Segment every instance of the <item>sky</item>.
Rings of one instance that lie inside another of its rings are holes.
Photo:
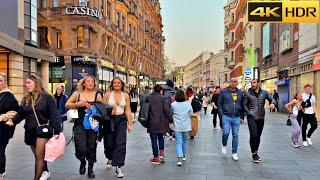
[[[185,65],[200,54],[203,51],[208,50],[216,53],[221,49],[223,49],[224,29],[224,12],[223,8],[226,4],[226,0],[160,0],[161,4],[161,10],[164,34],[166,39],[165,46],[165,56],[168,56],[169,60],[179,65]]]

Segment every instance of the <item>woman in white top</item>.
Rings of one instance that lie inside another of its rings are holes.
[[[302,101],[302,97],[301,93],[297,92],[293,100],[285,105],[285,107],[288,111],[290,115],[290,119],[292,128],[292,135],[291,140],[292,138],[292,143],[293,147],[298,148],[300,147],[299,142],[299,138],[301,131],[301,118],[302,112],[303,110],[301,105]]]
[[[108,160],[107,167],[116,166],[116,176],[121,179],[124,175],[120,169],[123,165],[124,167],[126,151],[127,135],[127,129],[130,134],[132,131],[132,116],[130,106],[130,98],[128,94],[124,92],[125,84],[119,77],[115,77],[111,82],[110,88],[112,92],[107,92],[104,96],[104,102],[109,106],[113,106],[112,115],[113,120],[114,124],[114,132],[106,134],[104,138],[105,155]]]
[[[205,92],[205,93],[202,99],[203,101],[204,114],[208,113],[207,112],[208,103],[209,105],[210,103],[210,99],[211,101],[209,94],[208,96],[208,92]]]

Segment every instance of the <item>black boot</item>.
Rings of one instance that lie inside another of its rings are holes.
[[[93,171],[93,167],[94,163],[89,163],[88,170],[88,178],[90,179],[94,179],[95,177],[95,175]]]
[[[83,175],[86,173],[86,160],[81,160],[80,169],[79,167],[79,172],[82,176]]]

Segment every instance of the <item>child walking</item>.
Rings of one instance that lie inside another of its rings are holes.
[[[187,149],[186,144],[189,133],[191,129],[191,122],[190,118],[191,118],[193,112],[192,107],[190,103],[186,101],[185,93],[181,90],[177,90],[175,94],[175,99],[176,101],[171,104],[171,109],[173,113],[173,126],[171,123],[170,127],[174,130],[176,138],[176,146],[177,162],[177,166],[182,166],[182,161],[186,161],[186,155]]]

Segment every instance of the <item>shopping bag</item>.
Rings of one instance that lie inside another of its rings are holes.
[[[43,160],[47,161],[52,162],[63,156],[65,152],[66,146],[66,141],[65,137],[63,133],[60,133],[59,137],[58,139],[52,138],[46,143],[45,150],[45,159]]]

